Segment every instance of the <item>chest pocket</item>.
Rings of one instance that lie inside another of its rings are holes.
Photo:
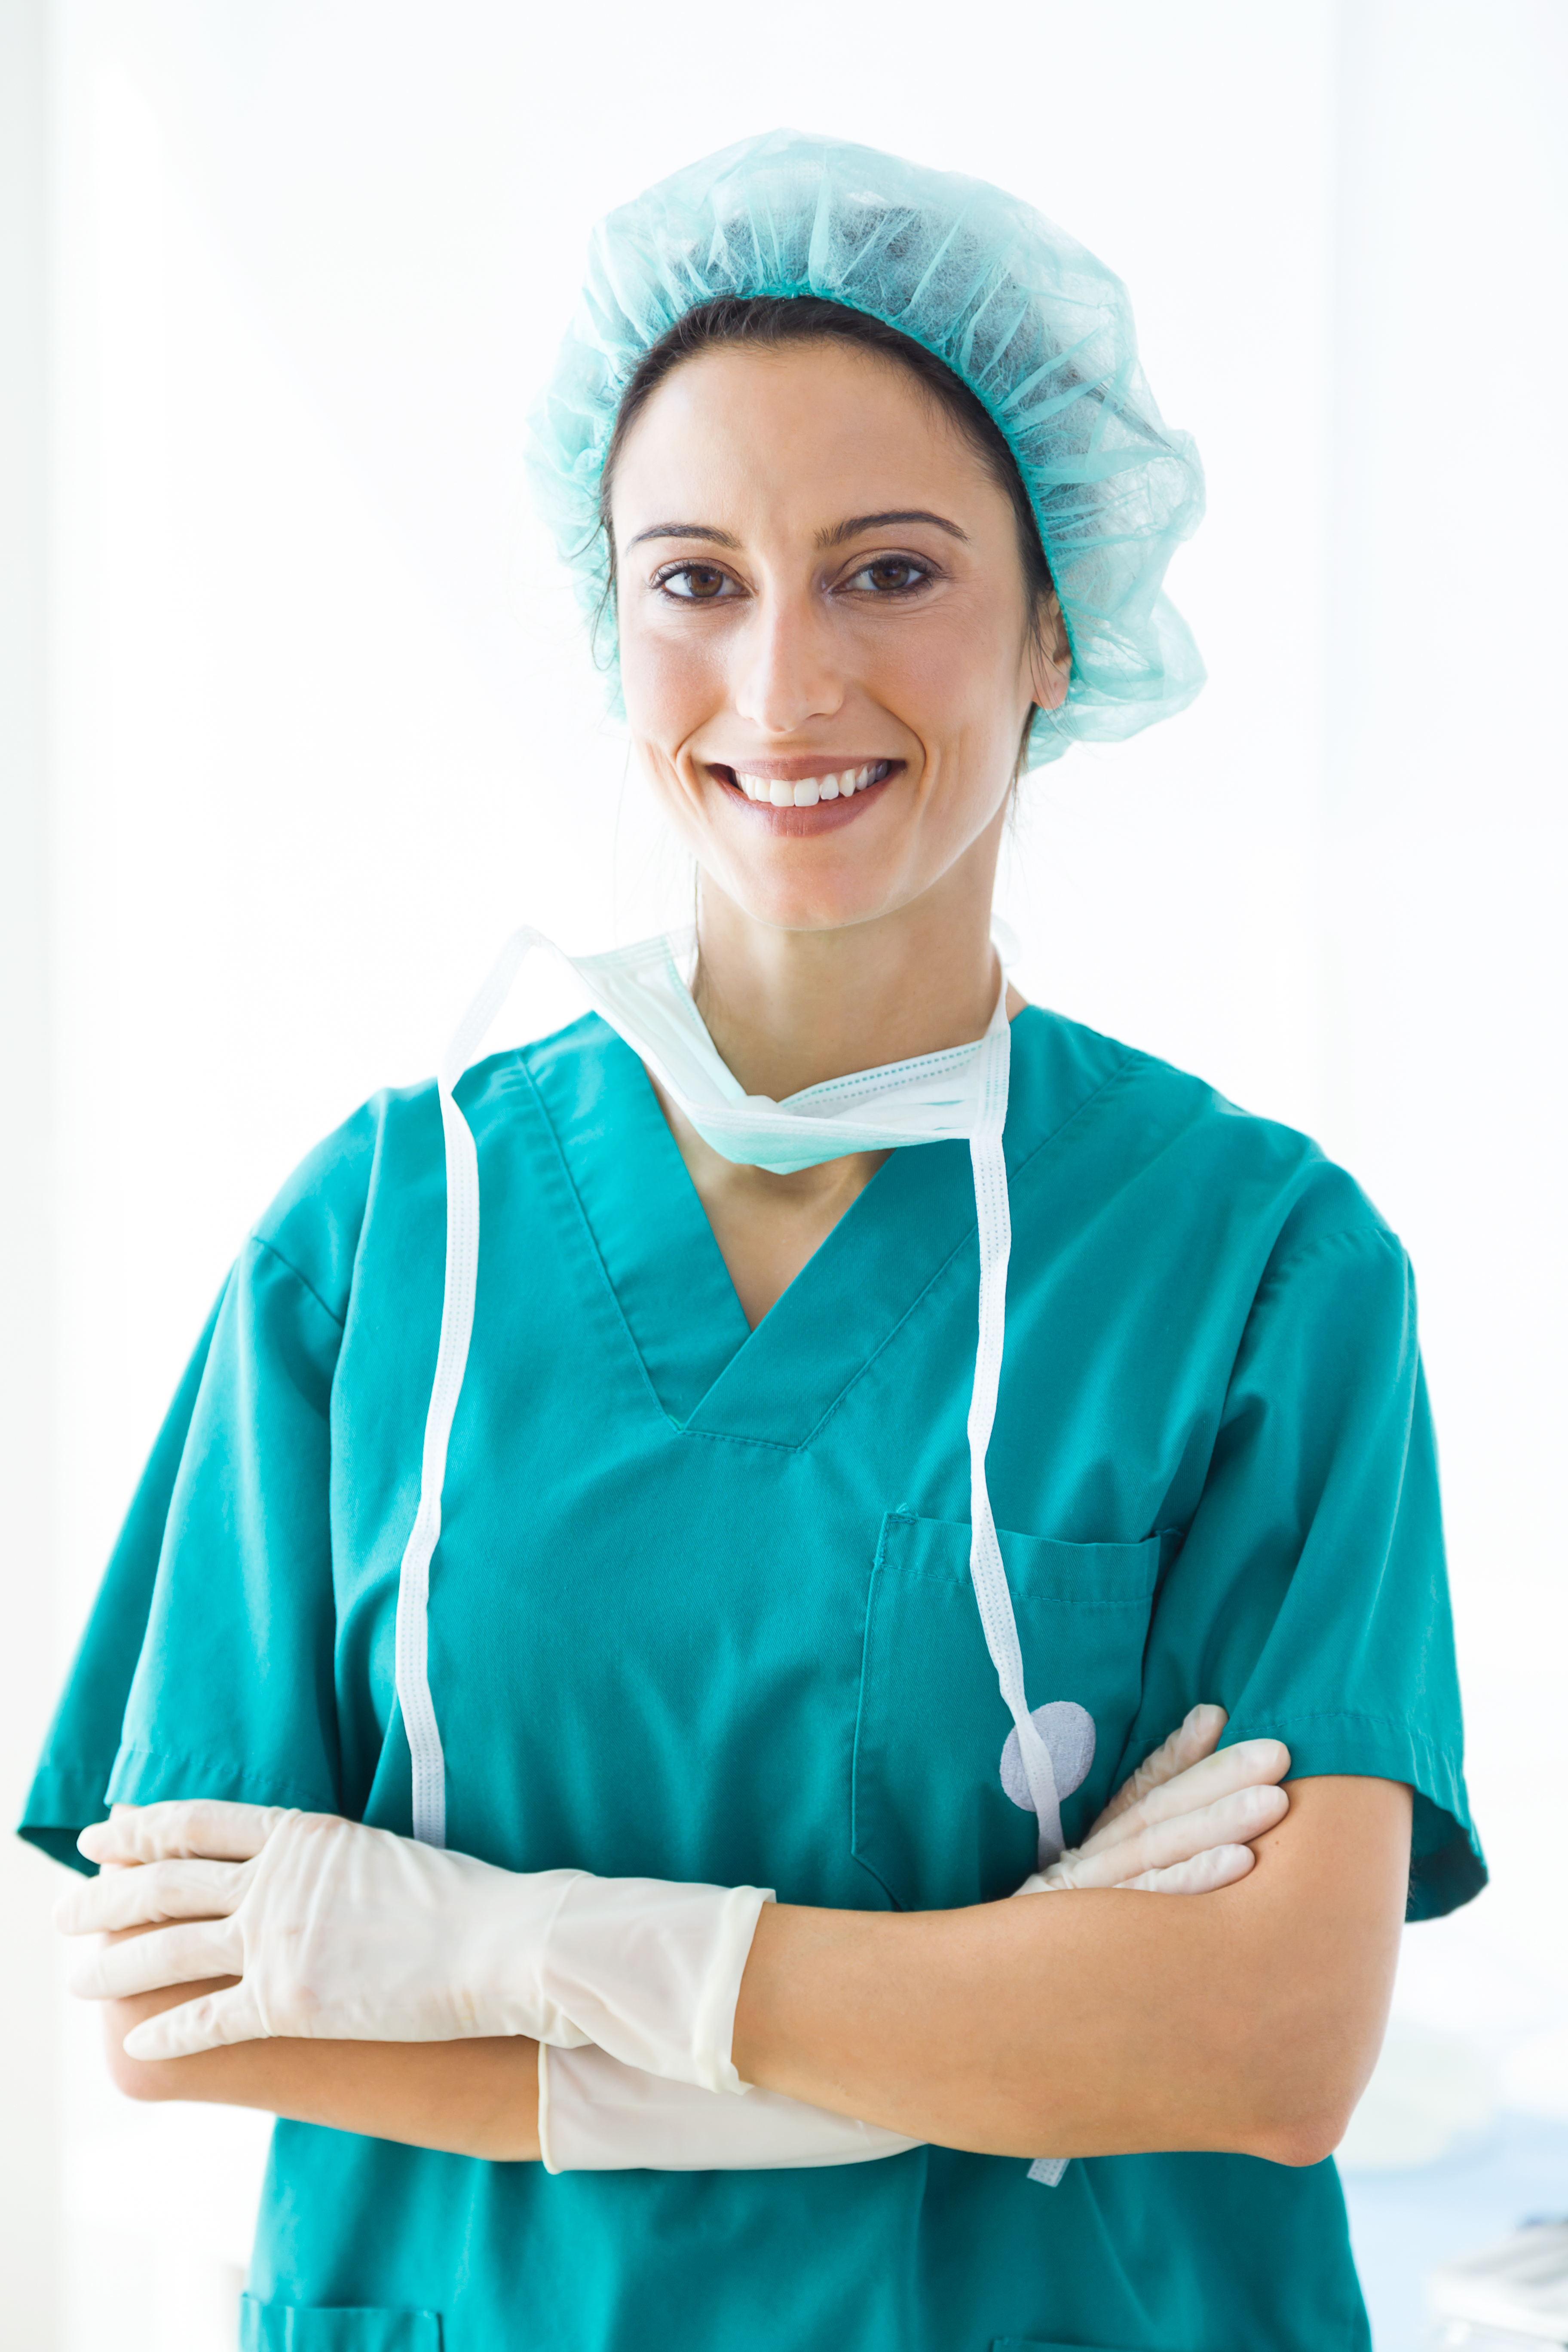
[[[1036,1823],[1007,1796],[999,1768],[1011,1724],[981,1628],[969,1572],[970,1528],[894,1512],[884,1518],[868,1595],[853,1768],[853,1853],[902,1910],[957,1906],[1005,1896],[1036,1867]],[[1068,1844],[1078,1842],[1106,1801],[1140,1698],[1144,1643],[1162,1558],[1162,1538],[1122,1544],[1074,1544],[999,1530],[1031,1706],[1070,1701],[1094,1718],[1094,1756],[1086,1779],[1062,1804],[1063,1830]]]

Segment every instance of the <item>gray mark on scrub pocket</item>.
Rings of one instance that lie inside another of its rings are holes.
[[[1082,1784],[1091,1769],[1096,1747],[1096,1732],[1093,1718],[1084,1707],[1071,1701],[1058,1701],[1033,1709],[1032,1717],[1050,1757],[1059,1799],[1064,1800]],[[1027,1812],[1034,1810],[1019,1750],[1016,1728],[1009,1732],[1000,1757],[1000,1778],[1005,1793],[1016,1807]]]

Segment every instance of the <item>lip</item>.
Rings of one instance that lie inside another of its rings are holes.
[[[891,760],[885,776],[861,786],[852,800],[820,800],[814,809],[776,809],[769,800],[749,800],[736,782],[736,770],[719,760],[709,760],[708,772],[729,802],[782,840],[808,840],[814,833],[837,833],[840,825],[851,825],[906,768],[902,760]],[[745,760],[745,775],[761,777],[768,783],[802,783],[812,776],[837,776],[848,767],[872,767],[872,761],[816,753],[772,760]]]
[[[725,763],[708,762],[709,772],[728,803],[779,838],[805,838],[837,830],[856,822],[904,772],[904,761],[890,761],[887,775],[858,791],[852,797],[805,806],[780,806],[751,800],[733,780],[735,770]],[[843,772],[843,768],[871,764],[869,761],[815,756],[744,761],[745,772],[773,782],[795,782]]]

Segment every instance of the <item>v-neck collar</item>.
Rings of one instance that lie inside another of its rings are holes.
[[[526,1055],[536,1088],[552,1126],[606,1276],[654,1392],[669,1420],[681,1426],[752,1333],[709,1223],[641,1061],[596,1013]]]
[[[526,1055],[535,1087],[558,1140],[605,1275],[655,1397],[674,1426],[693,1434],[794,1448],[805,1444],[974,1232],[975,1208],[968,1150],[950,1140],[894,1150],[756,1328],[749,1327],[705,1212],[640,1060],[596,1014]],[[1014,1069],[1005,1146],[1010,1173],[1080,1107],[1083,1092],[1049,1084],[1039,1049],[1054,1018],[1028,1007],[1013,1022]]]

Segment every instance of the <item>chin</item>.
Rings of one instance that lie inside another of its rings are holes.
[[[852,928],[887,911],[886,902],[875,903],[863,899],[859,894],[837,894],[784,888],[774,891],[750,887],[739,889],[729,879],[721,877],[721,887],[746,918],[763,928],[786,931],[830,931]]]

